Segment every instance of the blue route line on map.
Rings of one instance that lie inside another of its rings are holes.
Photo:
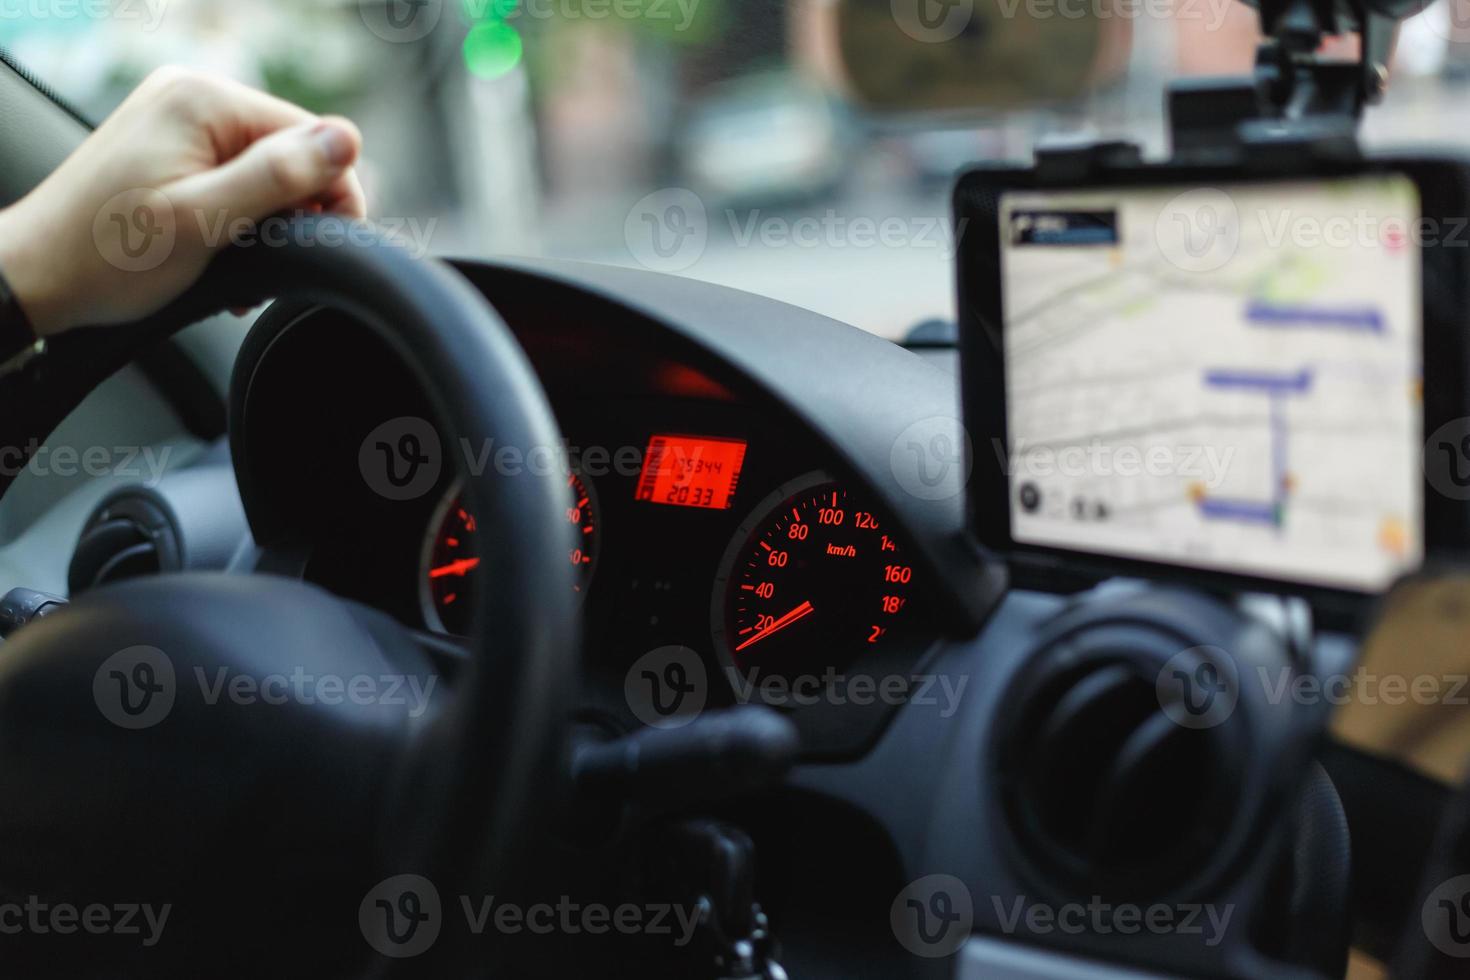
[[[1242,370],[1217,369],[1205,372],[1204,382],[1207,387],[1230,388],[1243,388],[1264,391],[1270,393],[1290,393],[1301,394],[1310,390],[1313,380],[1312,371],[1304,369],[1294,374],[1276,374],[1265,372]]]
[[[1236,520],[1267,524],[1275,527],[1278,523],[1277,504],[1273,502],[1260,502],[1222,498],[1204,498],[1199,501],[1200,512],[1205,516],[1225,520]]]
[[[1280,305],[1257,300],[1248,304],[1245,313],[1246,321],[1255,326],[1271,328],[1331,328],[1382,334],[1387,327],[1382,312],[1372,308],[1350,308],[1336,309],[1299,305]]]
[[[1313,382],[1312,372],[1307,368],[1293,374],[1275,374],[1264,372],[1220,369],[1206,372],[1203,380],[1207,387],[1253,390],[1266,394],[1270,401],[1271,471],[1272,498],[1268,501],[1202,497],[1197,502],[1203,517],[1265,524],[1280,529],[1282,522],[1287,493],[1288,434],[1284,410],[1284,396],[1309,392]]]

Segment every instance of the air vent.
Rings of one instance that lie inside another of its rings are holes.
[[[68,577],[70,594],[74,598],[90,589],[116,581],[177,570],[181,564],[179,537],[165,510],[143,490],[127,490],[105,502],[92,516],[83,528],[73,555]]]
[[[1194,668],[1213,656],[1188,637],[1144,623],[1102,619],[1050,640],[1038,650],[1012,698],[997,743],[1002,808],[1026,863],[1049,887],[1074,895],[1124,901],[1151,901],[1182,887],[1212,866],[1239,823],[1243,758],[1248,755],[1249,732],[1233,712],[1195,725],[1159,692],[1160,672]]]

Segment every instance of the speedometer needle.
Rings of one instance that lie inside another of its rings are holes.
[[[445,565],[431,569],[429,573],[430,578],[439,578],[451,575],[465,575],[480,564],[480,558],[468,558],[457,560]]]
[[[758,632],[736,647],[736,652],[742,651],[756,643],[791,625],[815,611],[810,601],[805,601],[799,606],[770,623],[766,628]]]

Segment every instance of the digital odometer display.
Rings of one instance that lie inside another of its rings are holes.
[[[637,500],[657,504],[723,510],[732,506],[748,444],[742,440],[661,434],[652,436],[649,442],[637,488]]]

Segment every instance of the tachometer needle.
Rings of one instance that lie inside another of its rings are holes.
[[[457,560],[445,565],[431,569],[429,573],[430,578],[435,579],[451,575],[463,576],[480,564],[480,558],[468,558]]]
[[[763,630],[758,632],[736,647],[736,652],[740,652],[809,615],[815,611],[809,600],[775,620]]]

